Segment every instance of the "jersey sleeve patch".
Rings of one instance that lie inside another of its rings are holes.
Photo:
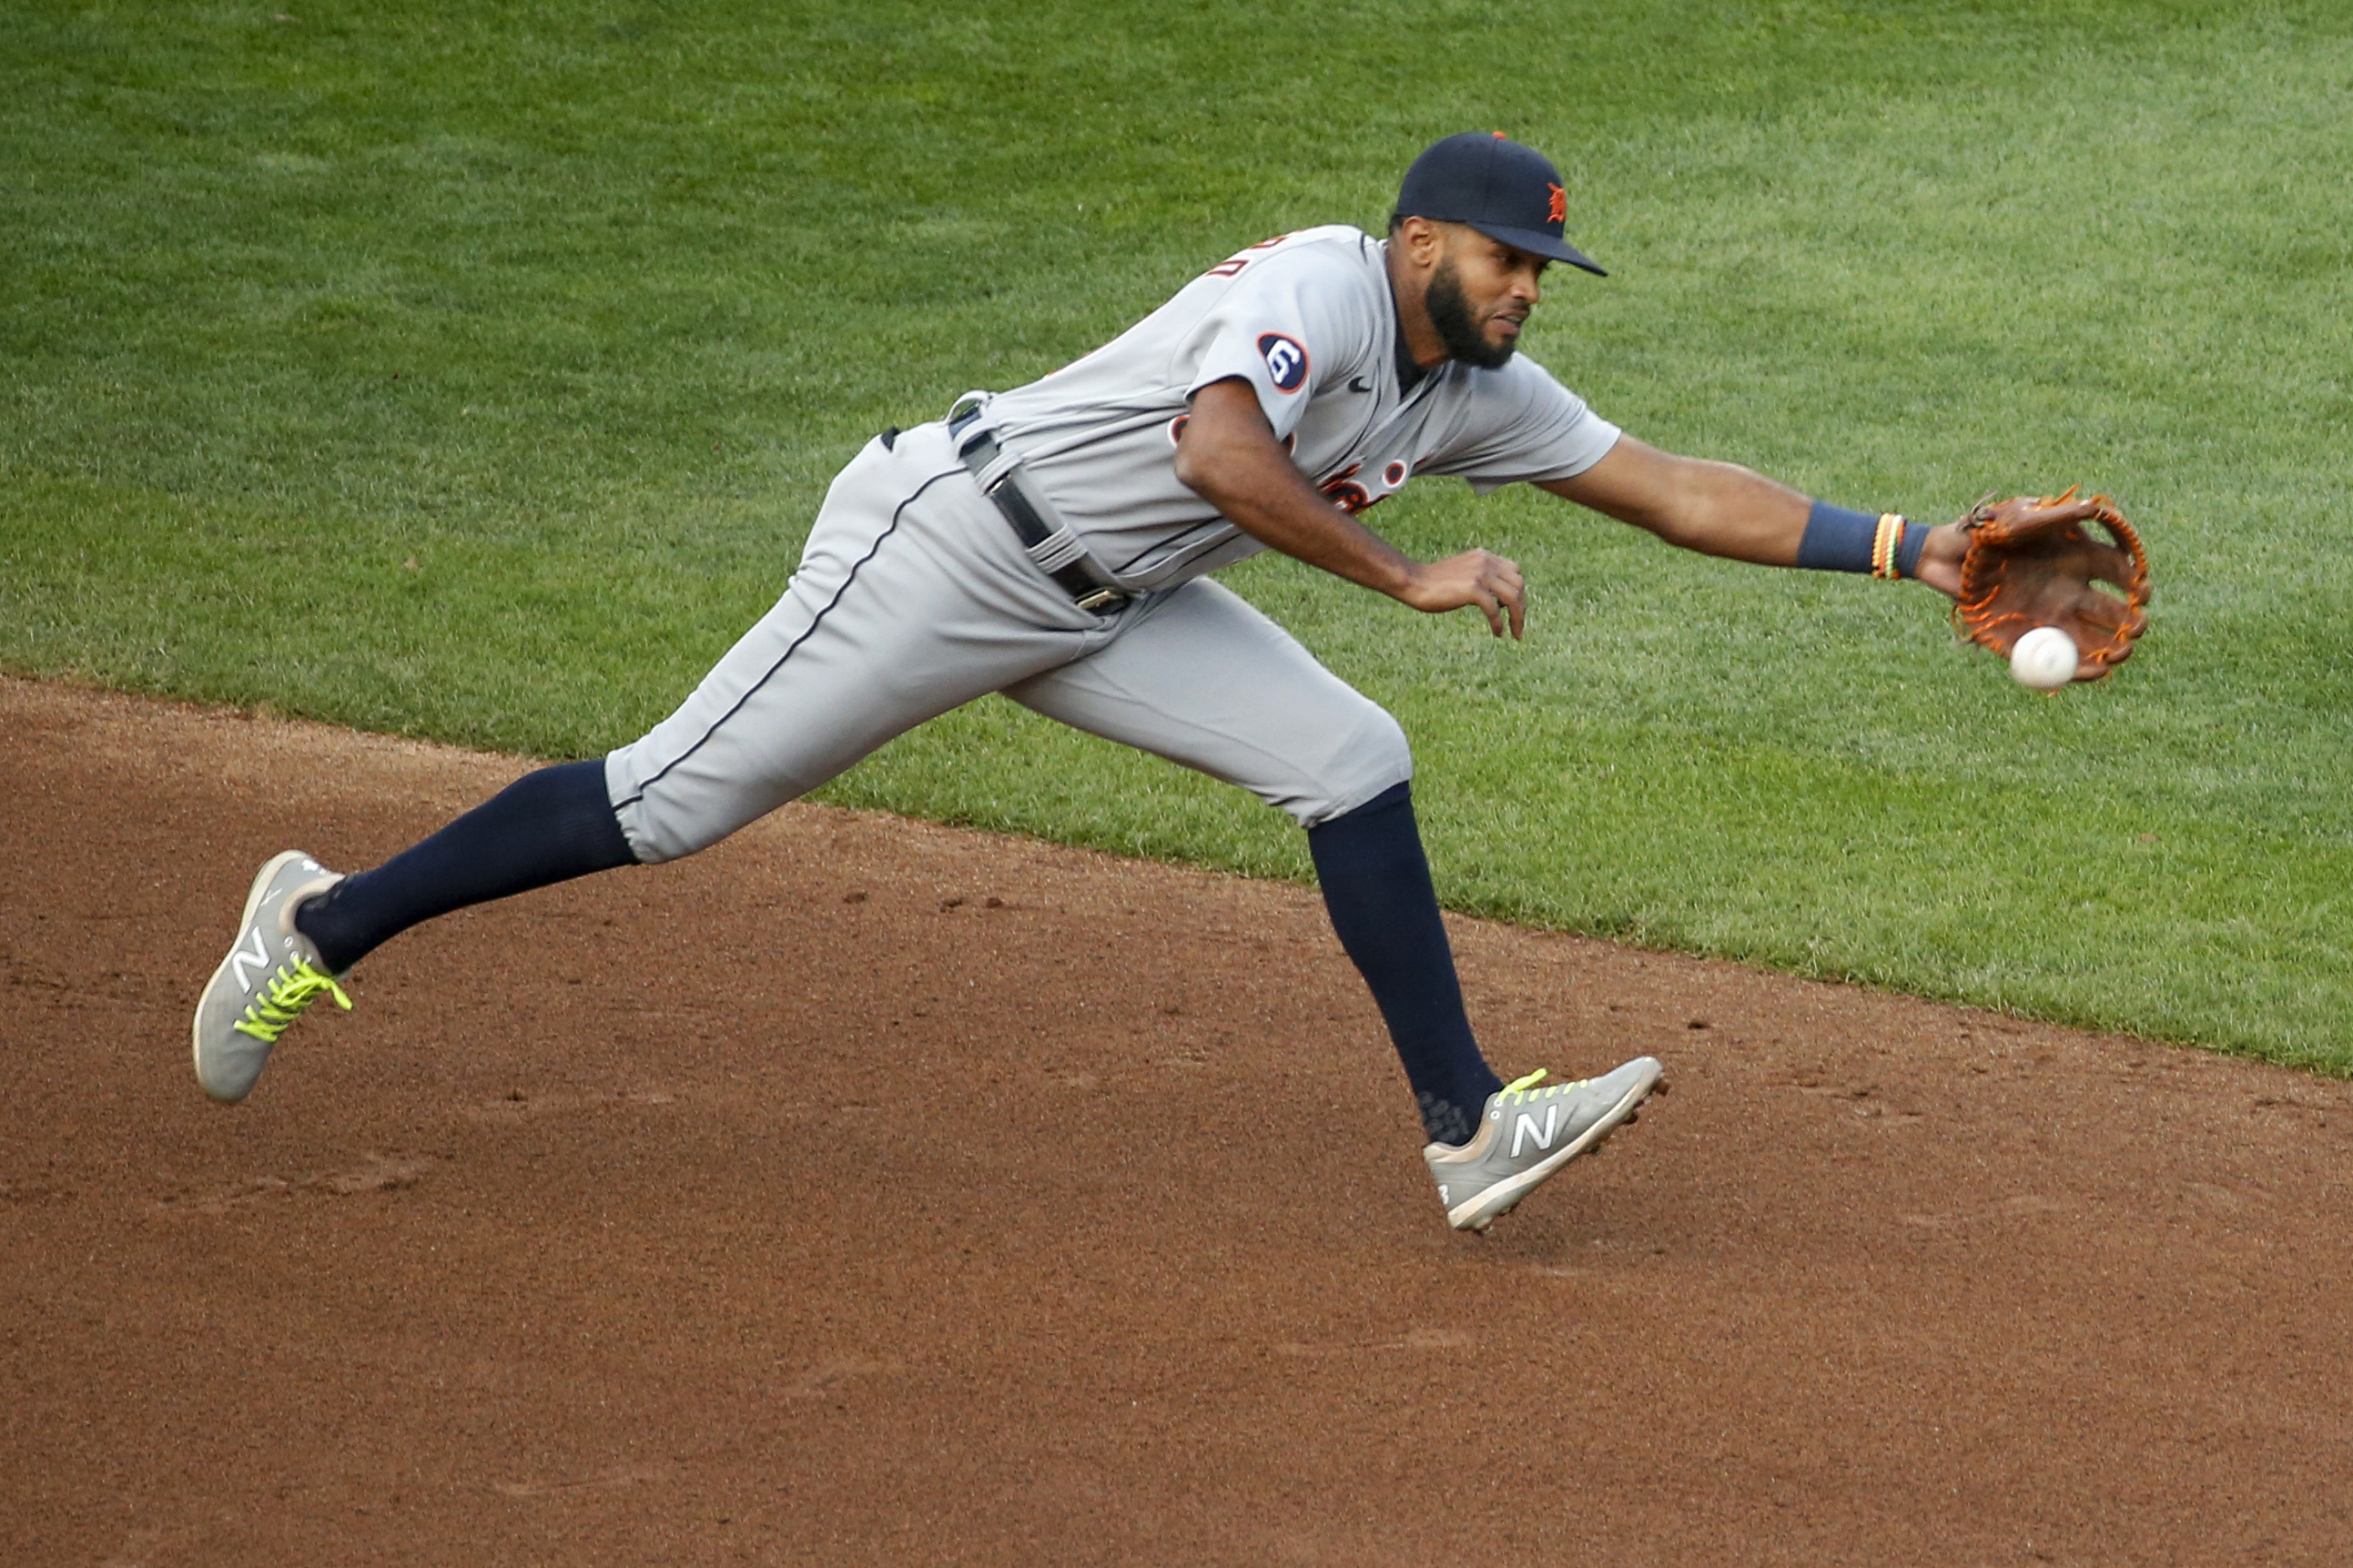
[[[1293,338],[1279,332],[1265,332],[1258,337],[1256,346],[1265,362],[1272,385],[1279,391],[1287,394],[1296,393],[1306,382],[1309,371],[1309,359],[1306,350]]]

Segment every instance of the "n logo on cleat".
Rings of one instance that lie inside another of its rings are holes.
[[[1556,1134],[1561,1106],[1556,1104],[1548,1106],[1543,1130],[1538,1132],[1534,1116],[1521,1112],[1516,1118],[1510,1157],[1516,1159],[1520,1156],[1525,1142],[1532,1138],[1539,1149],[1549,1150]]]
[[[253,951],[249,956],[246,952],[243,941],[232,952],[230,963],[233,975],[241,990],[251,991],[255,983],[245,974],[246,966],[249,963],[265,976],[270,966],[259,928],[256,926],[248,929],[247,936],[250,941]]]

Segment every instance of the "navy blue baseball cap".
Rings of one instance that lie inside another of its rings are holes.
[[[1542,154],[1501,134],[1473,132],[1450,136],[1432,144],[1417,158],[1404,178],[1396,210],[1398,217],[1416,216],[1464,224],[1489,237],[1536,255],[1568,263],[1599,277],[1607,273],[1563,237],[1567,193],[1557,169]]]

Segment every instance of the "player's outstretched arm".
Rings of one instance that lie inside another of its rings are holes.
[[[1799,491],[1740,466],[1670,454],[1623,436],[1599,463],[1572,479],[1545,482],[1542,489],[1652,532],[1671,544],[1709,554],[1767,565],[1797,566],[1814,502]],[[1930,529],[1913,575],[1949,595],[1957,594],[1966,541],[1957,524]]]
[[[1417,563],[1388,544],[1317,491],[1277,440],[1249,383],[1239,378],[1213,383],[1195,395],[1176,453],[1176,476],[1239,528],[1276,550],[1430,614],[1475,605],[1497,635],[1523,636],[1525,588],[1514,563],[1478,549],[1435,563]]]

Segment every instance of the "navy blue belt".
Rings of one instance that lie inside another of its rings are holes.
[[[1006,520],[1025,550],[1034,552],[1056,533],[1022,492],[1009,469],[984,488],[984,493]],[[1049,572],[1080,609],[1106,616],[1125,606],[1133,597],[1126,591],[1100,582],[1076,559]],[[1000,449],[992,434],[982,430],[958,446],[959,457],[976,479],[1000,458]],[[977,419],[979,410],[971,407],[950,418],[947,426],[952,436],[959,435]]]

